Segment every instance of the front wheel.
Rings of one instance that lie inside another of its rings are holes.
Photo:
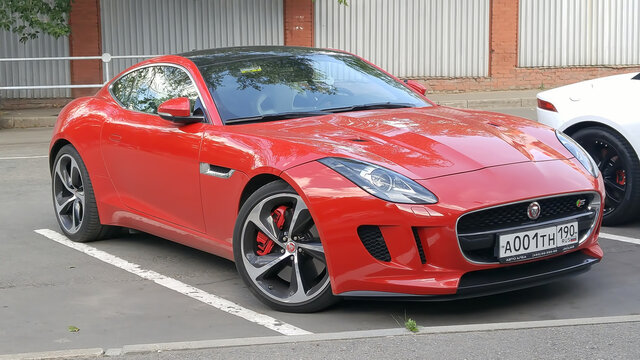
[[[589,127],[577,131],[572,136],[589,154],[598,165],[604,181],[606,196],[604,203],[603,218],[603,225],[614,225],[624,223],[636,218],[640,210],[640,163],[634,150],[625,138],[616,132],[604,127]]]
[[[317,229],[308,209],[301,197],[287,184],[281,180],[265,185],[249,197],[241,209],[234,230],[234,255],[236,266],[243,280],[258,299],[276,310],[290,312],[312,312],[321,310],[337,302],[331,291],[329,275],[323,246],[320,240]]]

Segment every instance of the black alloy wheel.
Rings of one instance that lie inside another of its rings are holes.
[[[571,135],[589,154],[595,161],[602,175],[605,187],[606,195],[603,211],[603,224],[608,226],[620,224],[630,221],[638,217],[638,212],[640,208],[640,163],[634,150],[623,136],[611,129],[604,127],[589,127],[577,131]]]
[[[100,223],[96,200],[90,178],[85,165],[78,151],[71,145],[65,145],[56,154],[52,170],[52,192],[55,214],[61,229],[68,238],[77,242],[85,242],[115,236],[121,229],[114,226],[105,226]]]
[[[284,181],[275,181],[264,186],[251,195],[242,207],[235,225],[233,250],[236,266],[243,280],[249,288],[262,302],[279,311],[296,312],[313,312],[321,310],[335,303],[337,299],[332,293],[324,249],[314,222],[307,207],[301,197]]]

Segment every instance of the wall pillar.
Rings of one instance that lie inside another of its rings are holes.
[[[509,75],[513,76],[517,67],[518,57],[518,30],[519,0],[491,0],[490,5],[490,42],[489,77],[506,77]]]
[[[100,0],[75,0],[72,4],[69,20],[71,31],[69,38],[70,50],[70,56],[99,56],[102,54],[100,20]],[[71,84],[97,84],[102,83],[102,60],[77,60],[71,62]],[[76,97],[92,95],[98,90],[94,88],[88,89],[72,89],[72,96]]]
[[[284,43],[288,46],[314,46],[314,17],[313,4],[312,0],[284,0]]]

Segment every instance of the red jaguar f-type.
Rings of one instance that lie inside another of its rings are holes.
[[[532,286],[587,270],[604,255],[597,242],[602,216],[603,182],[596,165],[581,147],[562,133],[529,120],[493,113],[436,106],[424,97],[425,88],[416,82],[403,82],[361,58],[339,51],[290,47],[250,47],[209,50],[155,58],[130,67],[103,87],[95,96],[76,99],[61,111],[49,149],[55,214],[63,232],[74,241],[90,241],[110,236],[119,228],[137,229],[233,260],[244,282],[261,301],[278,310],[298,312],[318,311],[342,297],[409,297],[417,299],[449,299],[490,294]]]

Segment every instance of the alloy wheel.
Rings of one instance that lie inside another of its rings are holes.
[[[64,229],[71,234],[77,233],[83,223],[85,210],[85,198],[84,185],[81,172],[77,162],[73,157],[68,154],[64,154],[57,161],[54,168],[53,184],[54,200],[56,215]]]
[[[611,144],[599,137],[595,136],[591,136],[581,139],[580,143],[595,161],[603,177],[606,194],[603,213],[606,215],[615,210],[622,202],[625,198],[625,194],[627,190],[627,180],[628,166],[620,155],[618,150]]]
[[[276,301],[291,305],[308,303],[320,296],[330,283],[329,279],[325,255],[317,230],[309,211],[301,197],[293,193],[280,193],[268,197],[258,202],[250,211],[243,224],[241,240],[242,261],[251,282],[266,296]]]

